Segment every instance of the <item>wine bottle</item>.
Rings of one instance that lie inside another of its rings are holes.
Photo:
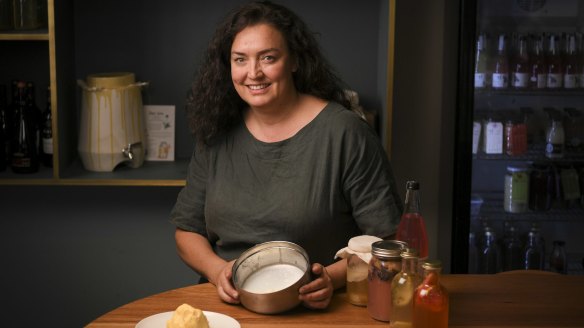
[[[14,173],[32,173],[37,172],[39,168],[38,151],[38,146],[36,142],[35,118],[31,109],[27,104],[27,95],[26,84],[20,80],[17,84],[16,111],[16,126],[13,137],[11,151],[11,167]]]
[[[475,89],[483,89],[488,87],[489,76],[488,67],[488,60],[486,42],[486,35],[482,34],[478,36],[476,48],[475,68],[474,79],[474,85]]]
[[[42,120],[41,130],[42,144],[42,154],[41,158],[44,166],[51,167],[53,166],[53,139],[52,126],[51,95],[51,91],[49,86],[47,89],[47,102],[46,107],[43,113]]]

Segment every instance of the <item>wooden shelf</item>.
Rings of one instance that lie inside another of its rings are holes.
[[[47,30],[22,31],[3,31],[0,35],[0,40],[17,41],[49,41],[49,34]]]

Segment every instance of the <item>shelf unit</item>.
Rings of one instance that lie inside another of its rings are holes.
[[[102,173],[91,172],[84,169],[76,154],[76,123],[71,117],[71,109],[76,107],[75,88],[71,82],[75,80],[74,68],[73,1],[61,1],[47,0],[48,26],[43,29],[28,31],[0,31],[0,47],[7,47],[8,51],[41,53],[46,61],[36,58],[34,65],[41,67],[48,65],[48,76],[42,73],[38,74],[41,80],[46,78],[51,89],[51,98],[54,159],[52,168],[40,166],[39,172],[32,174],[14,174],[9,168],[0,174],[0,185],[75,185],[108,186],[184,186],[188,159],[179,159],[171,163],[153,162],[145,162],[143,166],[136,170],[121,166],[112,172]],[[37,105],[44,94],[38,86],[45,86],[41,83],[37,83]],[[15,72],[9,70],[6,75],[18,78]],[[8,58],[8,62],[15,60],[16,56]]]

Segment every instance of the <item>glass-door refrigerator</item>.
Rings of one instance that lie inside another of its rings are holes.
[[[452,273],[495,273],[503,271],[530,269],[553,271],[568,274],[584,274],[584,0],[579,0],[461,0],[461,17],[455,162],[452,243]]]

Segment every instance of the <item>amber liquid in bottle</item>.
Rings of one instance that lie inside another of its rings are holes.
[[[449,319],[449,298],[447,290],[440,284],[440,279],[441,265],[440,261],[427,261],[421,265],[424,269],[424,280],[416,289],[413,302],[413,328],[447,328]]]

